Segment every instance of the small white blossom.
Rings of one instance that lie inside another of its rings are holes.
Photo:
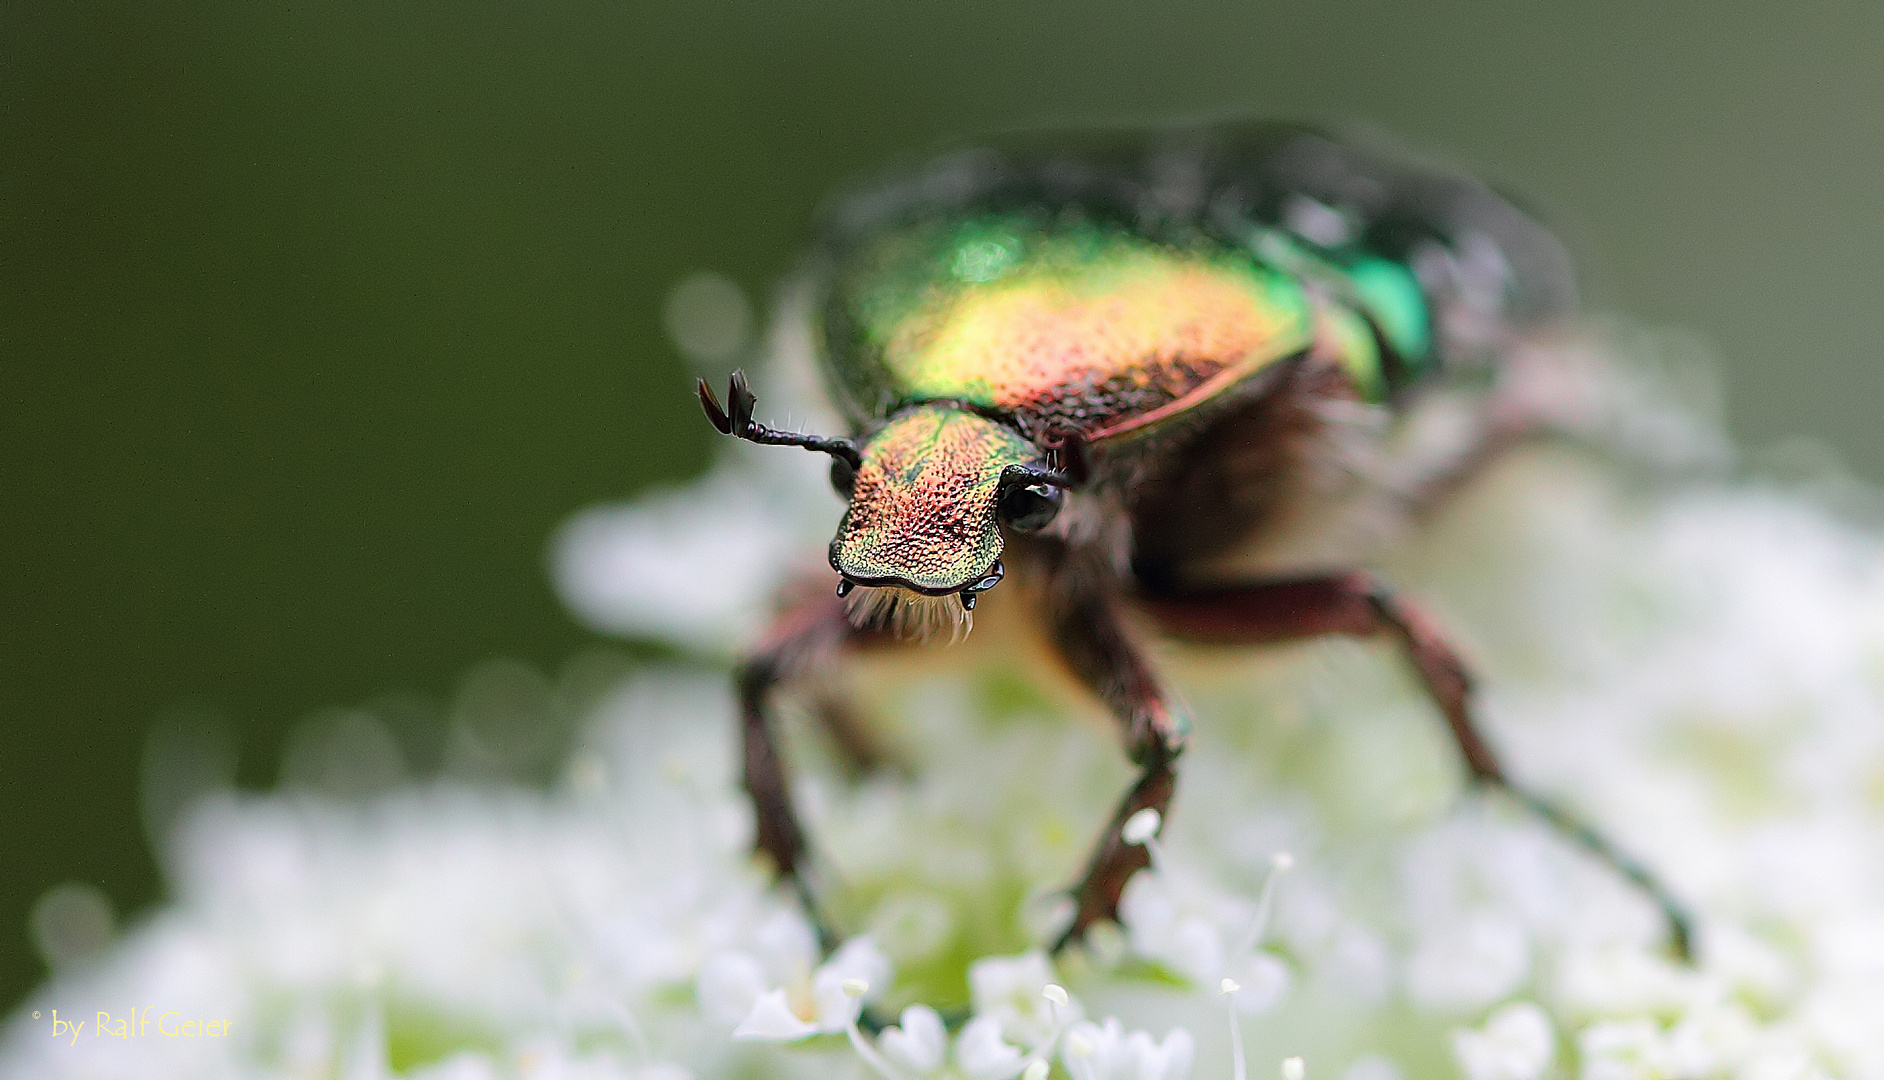
[[[1065,996],[1046,953],[1036,950],[1014,957],[989,957],[974,962],[968,972],[972,1003],[977,1021],[991,1021],[1000,1037],[1032,1050],[1050,1042],[1064,1026],[1081,1016],[1080,1003]],[[1053,998],[1047,995],[1049,986],[1060,991]]]
[[[1227,977],[1240,984],[1232,999],[1240,1011],[1253,1015],[1273,1009],[1288,994],[1293,978],[1287,966],[1272,953],[1255,947],[1263,915],[1263,904],[1210,886],[1194,876],[1167,865],[1163,870],[1135,874],[1121,898],[1121,917],[1134,953],[1156,961],[1202,987]]]
[[[1239,958],[1233,959],[1224,969],[1240,976],[1238,989],[1229,995],[1239,1013],[1257,1015],[1272,1010],[1286,998],[1292,985],[1292,975],[1287,965],[1273,954],[1266,951],[1254,950]]]
[[[1515,1002],[1494,1012],[1482,1028],[1458,1030],[1453,1035],[1454,1054],[1468,1080],[1539,1080],[1553,1064],[1555,1057],[1555,1031],[1549,1018],[1541,1008],[1530,1002]]]
[[[1499,1002],[1519,988],[1530,971],[1530,942],[1522,927],[1510,919],[1482,916],[1431,929],[1409,960],[1406,975],[1409,993],[1414,1000],[1428,1007],[1459,1010],[1479,1008]]]
[[[723,1019],[739,1012],[734,1038],[789,1042],[820,1034],[843,1033],[857,1021],[866,998],[879,995],[890,979],[890,964],[867,936],[847,941],[825,964],[808,971],[815,950],[814,939],[779,933],[771,938],[778,950],[770,973],[754,956],[739,952],[722,953],[711,958],[703,966],[696,988],[704,1010]]]
[[[795,1041],[821,1033],[821,1024],[812,1020],[823,1018],[814,1012],[812,1019],[806,1019],[793,1010],[784,989],[774,989],[762,993],[732,1034],[734,1038],[786,1042]]]
[[[976,1017],[965,1025],[956,1045],[956,1060],[965,1076],[972,1080],[1010,1080],[1019,1075],[1028,1064],[1026,1057],[1019,1048],[1004,1040],[1002,1022],[994,1017]]]
[[[1577,1036],[1585,1080],[1646,1080],[1672,1074],[1673,1056],[1661,1025],[1655,1020],[1646,1017],[1620,1021],[1604,1021],[1589,1025]]]
[[[1195,1044],[1189,1033],[1181,1028],[1174,1028],[1159,1042],[1143,1031],[1126,1032],[1118,1018],[1109,1017],[1101,1024],[1085,1022],[1072,1026],[1062,1043],[1061,1062],[1075,1080],[1186,1080],[1195,1055]]]
[[[885,1028],[877,1040],[884,1057],[916,1078],[928,1077],[941,1069],[945,1062],[949,1044],[946,1028],[938,1012],[925,1005],[913,1005],[904,1009],[900,1017],[900,1025]]]

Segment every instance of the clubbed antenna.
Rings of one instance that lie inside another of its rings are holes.
[[[756,401],[743,370],[735,370],[730,377],[727,408],[723,408],[704,379],[697,380],[697,391],[704,411],[715,428],[722,433],[759,444],[797,446],[827,454],[845,461],[854,469],[861,467],[861,454],[852,440],[839,437],[825,437],[778,431],[757,423],[751,418]]]

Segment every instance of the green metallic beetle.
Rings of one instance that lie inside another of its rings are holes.
[[[829,389],[853,428],[848,438],[785,433],[753,422],[754,394],[736,372],[724,408],[703,380],[697,390],[711,422],[725,435],[829,453],[834,486],[850,503],[828,551],[838,594],[788,611],[740,670],[745,783],[758,811],[757,845],[802,891],[805,844],[767,718],[775,688],[854,645],[965,625],[979,597],[1010,573],[1028,581],[1059,657],[1119,720],[1130,757],[1143,770],[1093,849],[1061,947],[1115,912],[1124,883],[1148,858],[1120,836],[1124,821],[1145,808],[1167,812],[1188,725],[1145,657],[1135,629],[1147,622],[1182,640],[1248,645],[1330,635],[1383,636],[1398,643],[1443,716],[1475,782],[1509,792],[1643,888],[1665,913],[1673,952],[1689,955],[1689,919],[1655,878],[1565,811],[1513,783],[1474,726],[1467,669],[1433,624],[1385,588],[1339,540],[1359,520],[1396,521],[1418,514],[1531,425],[1498,391],[1523,349],[1574,311],[1573,272],[1559,242],[1483,184],[1298,126],[1269,124],[1174,132],[1061,136],[953,155],[838,205],[809,259],[809,321]],[[1428,401],[1473,401],[1447,449],[1413,471],[1386,475],[1369,456]]]

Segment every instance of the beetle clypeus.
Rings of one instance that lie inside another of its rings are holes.
[[[849,505],[828,552],[837,594],[787,611],[740,669],[745,784],[757,808],[757,845],[816,909],[802,874],[805,843],[767,715],[774,689],[850,645],[965,625],[979,597],[1009,574],[1029,579],[1059,658],[1116,716],[1139,774],[1092,851],[1061,947],[1115,912],[1124,884],[1148,859],[1120,830],[1136,812],[1168,809],[1188,728],[1135,639],[1133,610],[1167,634],[1200,643],[1257,644],[1339,634],[1395,641],[1444,718],[1474,782],[1508,792],[1642,888],[1662,909],[1674,953],[1689,955],[1688,916],[1655,877],[1569,813],[1514,782],[1475,727],[1467,668],[1433,623],[1360,566],[1354,521],[1407,519],[1440,499],[1501,448],[1537,426],[1501,392],[1514,357],[1573,311],[1570,262],[1551,234],[1481,184],[1291,125],[1263,124],[1172,133],[1057,137],[954,155],[838,206],[810,257],[808,309],[827,385],[853,429],[847,438],[784,433],[753,421],[754,393],[736,372],[724,406],[702,380],[700,403],[722,434],[830,454],[833,484]],[[1386,477],[1371,455],[1430,398],[1479,387],[1450,447]]]

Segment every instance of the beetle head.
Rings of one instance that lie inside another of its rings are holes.
[[[999,422],[947,405],[922,405],[900,413],[862,445],[860,463],[853,471],[841,460],[833,464],[833,481],[851,503],[830,548],[830,562],[842,576],[853,622],[860,626],[887,625],[901,633],[927,634],[939,628],[964,629],[977,597],[1002,577],[1003,526],[1028,532],[1046,526],[1058,509],[1063,478],[1046,470],[1043,452],[1023,436]]]
[[[980,593],[992,588],[1002,577],[1003,528],[1028,533],[1046,527],[1056,515],[1070,478],[1047,467],[1046,456],[1034,443],[1002,423],[949,404],[920,404],[898,413],[864,443],[774,430],[752,420],[754,398],[742,372],[734,373],[724,408],[703,380],[697,386],[703,409],[720,432],[761,444],[798,446],[831,455],[833,484],[850,503],[829,550],[830,563],[842,577],[838,593],[849,598],[849,616],[858,627],[885,627],[923,637],[941,627],[963,632]]]

